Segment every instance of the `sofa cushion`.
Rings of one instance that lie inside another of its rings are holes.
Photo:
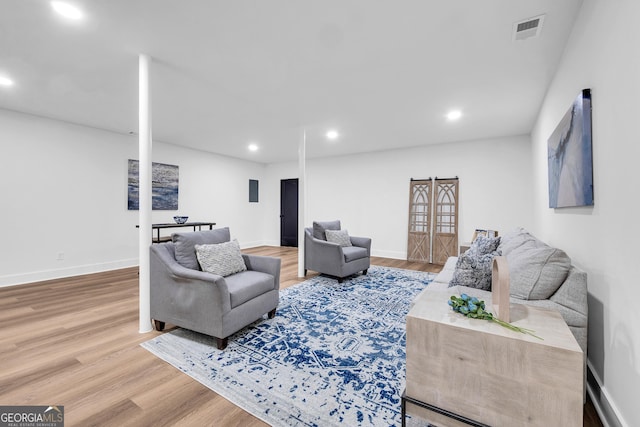
[[[343,247],[353,246],[352,244],[347,230],[333,230],[327,229],[326,231],[325,229],[326,241],[338,244]]]
[[[491,290],[492,278],[492,266],[493,258],[499,254],[496,250],[492,253],[483,255],[476,257],[472,257],[465,253],[459,257],[452,279],[449,284],[450,287],[457,286],[463,286],[485,290]]]
[[[453,277],[457,263],[458,257],[449,257],[446,262],[442,269],[436,276],[428,288],[435,289],[432,285],[437,284],[445,284],[444,288],[440,287],[438,289],[446,289],[451,281]]]
[[[238,272],[244,271],[247,269],[241,253],[238,241],[235,239],[229,242],[215,244],[195,245],[197,258],[203,271],[225,277]]]
[[[531,300],[547,299],[555,293],[567,278],[571,264],[570,258],[561,250],[549,246],[531,234],[526,229],[519,227],[505,234],[502,238],[499,249],[506,258],[510,273],[510,295],[520,299]]]
[[[247,270],[227,277],[225,279],[231,300],[231,308],[234,308],[263,294],[274,289],[274,276],[263,272]]]
[[[342,248],[345,260],[346,263],[359,259],[368,257],[368,253],[366,248],[359,247],[353,246],[348,247],[344,247]]]
[[[195,245],[212,244],[227,242],[230,240],[230,236],[229,227],[219,229],[195,232],[177,233],[172,234],[172,240],[174,245],[176,261],[184,267],[196,270],[200,270],[200,266],[198,262],[195,249]]]
[[[478,236],[471,245],[468,250],[459,256],[452,278],[450,282],[449,286],[465,286],[478,289],[490,290],[492,282],[492,262],[494,257],[501,254],[497,249],[500,242],[500,237],[495,237]]]
[[[473,242],[467,251],[472,257],[479,257],[488,254],[490,254],[497,250],[499,246],[501,241],[501,237],[490,237],[479,235]]]
[[[500,244],[498,248],[505,257],[511,252],[516,249],[523,246],[537,246],[546,245],[531,234],[526,229],[519,227],[513,230],[508,232],[503,236],[501,238]]]
[[[326,240],[325,230],[341,230],[341,225],[339,220],[334,221],[323,221],[325,222],[315,221],[313,223],[313,237],[320,240]]]
[[[463,286],[485,290],[491,290],[492,280],[492,265],[494,257],[500,255],[500,251],[492,251],[494,252],[476,256],[471,255],[466,252],[459,256],[452,279],[449,286]]]
[[[509,252],[506,257],[510,275],[510,294],[514,297],[527,300],[534,300],[547,299],[553,295],[566,279],[571,265],[571,261],[564,251],[544,245],[540,246],[524,244]]]

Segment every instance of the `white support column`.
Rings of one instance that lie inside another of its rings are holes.
[[[305,252],[304,243],[305,235],[304,230],[306,223],[306,132],[304,128],[300,128],[300,134],[298,156],[299,169],[298,186],[298,277],[304,277],[304,260]]]
[[[152,219],[151,215],[152,209],[152,152],[150,79],[149,75],[151,59],[148,55],[140,54],[139,59],[139,333],[146,333],[152,331],[150,315],[150,258],[149,249],[152,237]]]

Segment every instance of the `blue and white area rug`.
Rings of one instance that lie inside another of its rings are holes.
[[[143,347],[255,416],[272,425],[279,426],[391,426],[401,425],[400,396],[405,386],[405,319],[411,300],[431,282],[433,274],[374,266],[366,276],[357,276],[340,284],[335,280],[319,276],[282,290],[276,318],[259,321],[230,337],[228,346],[223,352],[217,349],[213,338],[183,329],[177,329],[143,343]]]

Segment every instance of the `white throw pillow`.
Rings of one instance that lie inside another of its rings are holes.
[[[202,270],[203,271],[219,275],[225,277],[235,273],[247,270],[246,266],[243,259],[237,239],[233,239],[232,241],[218,244],[213,244],[195,245],[196,255]]]
[[[343,247],[348,247],[352,246],[349,235],[347,230],[330,230],[325,230],[326,238],[328,242],[336,243]]]

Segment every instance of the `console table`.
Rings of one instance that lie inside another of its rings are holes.
[[[505,328],[493,322],[468,318],[452,311],[446,301],[456,291],[452,288],[449,292],[430,291],[422,294],[407,315],[406,342],[406,394],[403,398],[403,419],[408,402],[412,413],[438,426],[488,425],[493,426],[583,426],[583,352],[559,312],[520,304],[510,304],[511,324],[534,330],[543,340]]]
[[[171,236],[160,236],[160,230],[163,229],[174,228],[189,227],[193,227],[193,231],[200,231],[204,225],[204,227],[208,226],[211,231],[216,224],[215,222],[187,222],[182,224],[174,223],[162,223],[152,224],[152,243],[159,243],[169,241],[171,240]],[[157,235],[153,236],[154,231]],[[136,225],[136,228],[139,228],[139,225]]]

